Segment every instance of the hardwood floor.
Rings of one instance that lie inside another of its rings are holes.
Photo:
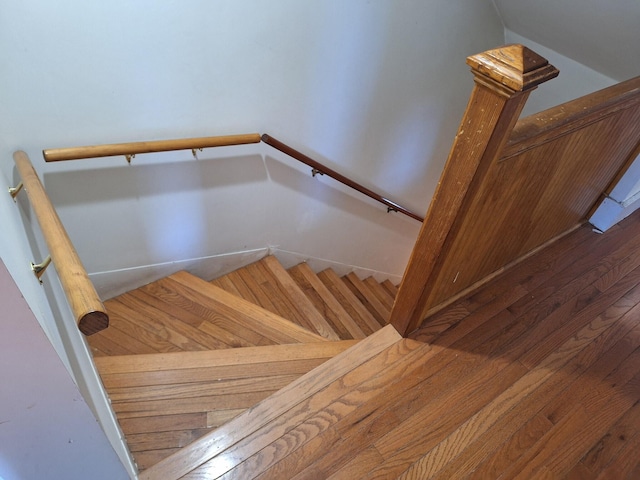
[[[140,478],[243,479],[460,479],[564,478],[573,479],[640,479],[640,211],[601,236],[585,225],[473,293],[437,313],[407,339],[398,339],[383,328],[331,359],[245,411],[232,411],[227,418],[236,417],[192,443],[144,471]],[[310,296],[311,302],[324,312],[333,302],[325,297],[330,292],[339,297],[369,295],[359,308],[374,319],[382,318],[394,289],[348,278]],[[121,364],[131,378],[112,371],[114,380],[129,382],[116,403],[147,393],[138,386],[131,358],[98,360]],[[183,431],[179,447],[205,431],[181,426],[192,418],[174,417],[181,424],[162,427]],[[134,446],[148,442],[149,433],[130,420]],[[303,290],[309,290],[308,272],[292,271]],[[211,357],[235,353],[195,352],[188,355]],[[180,383],[193,382],[184,369],[177,378]],[[341,315],[335,312],[327,316],[330,327]],[[199,366],[193,375],[212,374]],[[267,347],[286,353],[288,345]],[[368,324],[358,319],[351,328],[364,327]],[[168,347],[164,356],[178,355]],[[159,438],[168,444],[177,439]],[[196,412],[178,412],[192,417]],[[299,344],[301,354],[308,345]],[[149,459],[149,466],[161,459]],[[171,400],[162,409],[171,409]]]
[[[640,478],[640,215],[636,214],[602,236],[583,227],[477,292],[442,311],[410,337],[425,342],[425,354],[405,390],[394,387],[394,399],[385,409],[394,413],[398,423],[367,440],[361,452],[342,467],[326,474],[345,479],[348,471],[357,471],[354,477],[419,479],[428,478]]]
[[[440,312],[411,337],[419,342],[402,341],[318,392],[290,412],[261,427],[184,478],[264,479],[420,479],[499,478],[640,479],[640,212],[601,236],[584,226],[487,285],[483,289]]]

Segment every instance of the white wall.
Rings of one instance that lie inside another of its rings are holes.
[[[254,1],[109,2],[6,2],[0,23],[0,41],[7,46],[0,55],[13,74],[1,79],[0,97],[9,114],[0,120],[8,149],[23,148],[32,156],[86,267],[97,281],[113,287],[115,272],[126,271],[129,279],[137,268],[180,261],[189,266],[192,260],[269,246],[397,276],[402,273],[420,224],[387,211],[326,179],[311,179],[308,172],[265,146],[202,152],[195,161],[189,151],[160,156],[139,156],[130,167],[122,158],[44,166],[38,157],[42,148],[123,141],[265,131],[416,211],[425,213],[473,83],[464,57],[503,43],[503,27],[490,3],[461,1],[356,1],[264,2]],[[2,168],[11,176],[11,162],[3,160]]]
[[[0,376],[2,383],[0,398],[0,477],[4,480],[68,479],[73,480],[96,479],[115,480],[129,477],[108,442],[76,386],[72,381],[8,272],[4,264],[0,260],[0,302],[2,306],[0,317]]]
[[[548,60],[553,65],[560,70],[559,76],[541,85],[530,96],[523,112],[523,117],[580,97],[615,84],[617,81],[598,72],[536,42],[520,35],[508,29],[505,29],[505,43],[519,43],[525,45]]]
[[[573,0],[551,1],[511,0],[493,0],[506,27],[510,30],[552,48],[563,55],[619,81],[628,79],[640,74],[640,28],[640,3],[636,0]]]
[[[39,262],[48,254],[23,189],[14,202],[6,192],[9,187],[17,185],[17,179],[10,180],[0,173],[0,191],[5,192],[0,198],[0,214],[3,229],[0,238],[0,257],[13,277],[2,277],[6,281],[15,281],[21,292],[9,287],[0,290],[3,295],[0,321],[3,331],[0,339],[16,344],[16,338],[24,338],[24,332],[13,332],[15,325],[11,314],[7,314],[10,303],[22,301],[22,294],[42,328],[40,332],[33,325],[27,329],[35,335],[45,334],[50,343],[45,346],[37,339],[31,342],[19,342],[20,354],[27,358],[34,356],[46,357],[40,369],[46,378],[56,378],[61,385],[76,385],[75,390],[80,392],[103,430],[93,434],[99,446],[106,437],[116,450],[121,463],[133,479],[135,468],[122,440],[122,436],[94,366],[90,360],[91,356],[83,336],[77,329],[74,318],[64,297],[53,265],[44,273],[42,286],[31,271],[29,265],[31,261]],[[41,418],[33,427],[48,431],[64,416],[50,413],[62,409],[68,412],[76,407],[70,404],[78,400],[69,396],[47,397],[43,392],[41,405],[50,417]],[[25,375],[21,390],[14,390],[16,401],[40,388],[38,378]],[[1,421],[14,422],[17,412],[9,410],[4,400],[0,399],[0,413],[4,417]],[[25,360],[15,361],[4,355],[8,350],[0,349],[1,364],[17,369]],[[90,432],[95,430],[95,419],[85,415],[78,419],[91,424],[86,426]],[[106,465],[111,464],[113,451],[107,447],[102,454]],[[0,373],[0,381],[5,385],[16,384],[8,377],[9,371]],[[53,437],[40,437],[41,446],[54,441]],[[59,444],[50,446],[52,452],[61,452]],[[33,462],[32,467],[42,468],[42,463]],[[106,471],[115,471],[115,466],[111,465]],[[19,465],[21,470],[30,468],[26,465]],[[17,478],[5,475],[3,479]],[[87,462],[96,460],[88,457]]]
[[[251,132],[268,132],[422,214],[426,210],[473,83],[464,57],[503,43],[502,25],[490,3],[445,0],[421,1],[221,1],[57,2],[0,0],[0,63],[5,74],[0,76],[0,179],[5,187],[17,183],[11,153],[21,148],[31,156],[89,272],[106,293],[173,268],[192,267],[198,258],[210,259],[210,270],[229,268],[229,262],[243,262],[270,249],[290,259],[313,257],[393,275],[401,275],[419,227],[416,221],[387,213],[379,206],[322,178],[312,179],[307,171],[264,145],[199,153],[196,161],[189,152],[138,157],[130,167],[122,158],[44,165],[38,152],[44,148],[102,143]],[[28,262],[47,253],[23,193],[15,206],[8,195],[0,198],[3,226],[0,255],[84,394],[88,397],[114,445],[118,444],[118,432],[101,397],[99,381],[86,365],[86,346],[76,331],[53,271],[47,271],[41,287],[28,270]],[[131,470],[125,452],[118,450],[122,462]]]

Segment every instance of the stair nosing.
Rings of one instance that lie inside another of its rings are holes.
[[[359,340],[340,340],[309,343],[283,344],[234,348],[214,350],[137,354],[98,357],[94,360],[99,371],[108,370],[107,375],[155,371],[189,369],[196,363],[199,367],[260,363],[264,361],[265,349],[269,350],[268,357],[274,361],[287,361],[292,359],[311,358],[316,358],[321,352],[333,349],[338,350],[344,349],[344,345],[355,345]],[[175,365],[177,359],[182,361],[182,365]]]

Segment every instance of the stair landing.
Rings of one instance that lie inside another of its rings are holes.
[[[207,283],[183,271],[104,302],[111,319],[110,328],[88,338],[98,368],[128,445],[140,470],[145,470],[253,407],[381,328],[381,322],[351,289],[347,278],[339,278],[331,269],[316,275],[304,264],[285,270],[273,256]],[[392,286],[379,284],[371,279],[367,281],[372,303],[381,302],[370,285],[374,284],[392,299]]]

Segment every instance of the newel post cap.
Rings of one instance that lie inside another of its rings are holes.
[[[490,50],[468,57],[467,62],[476,76],[491,80],[514,91],[519,92],[531,89],[544,82],[557,76],[560,72],[544,58],[528,48],[519,44],[511,44],[496,49]]]

